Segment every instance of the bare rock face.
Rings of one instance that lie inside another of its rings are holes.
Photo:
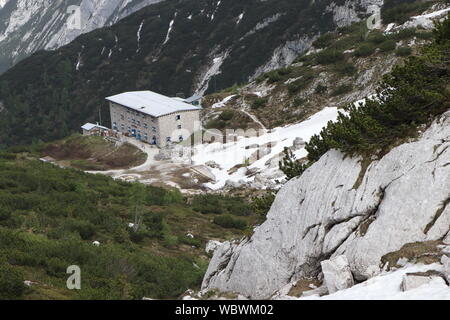
[[[213,240],[209,240],[207,244],[205,250],[206,253],[214,253],[222,244],[221,242]]]
[[[320,274],[320,261],[343,255],[347,258],[352,274],[357,281],[365,280],[379,273],[381,256],[400,249],[405,244],[414,242],[443,239],[449,231],[450,219],[450,207],[448,203],[450,184],[450,113],[449,111],[433,123],[418,140],[396,147],[379,160],[368,163],[359,158],[346,157],[339,151],[331,150],[301,176],[288,182],[279,192],[265,223],[255,229],[255,233],[251,238],[240,243],[226,243],[215,253],[204,279],[202,288],[241,293],[255,299],[268,298],[282,287],[303,277],[313,277]]]
[[[354,285],[354,280],[346,256],[342,255],[333,258],[329,260],[321,261],[322,270],[324,277],[324,281],[327,287],[329,294],[331,294],[337,291],[349,288]]]

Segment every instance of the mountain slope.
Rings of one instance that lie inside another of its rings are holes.
[[[364,1],[338,2],[319,1],[311,2],[304,0],[262,1],[252,0],[244,2],[235,0],[221,1],[204,0],[200,1],[187,0],[164,2],[147,7],[120,21],[112,27],[98,30],[81,36],[68,45],[53,52],[38,52],[1,76],[0,100],[4,106],[0,119],[3,123],[0,144],[28,143],[35,139],[52,140],[66,135],[69,130],[77,130],[81,123],[88,120],[94,120],[100,106],[105,105],[103,97],[127,90],[149,89],[169,95],[180,93],[188,94],[227,87],[245,81],[270,68],[291,63],[297,55],[308,49],[311,42],[317,35],[355,21],[366,12],[367,6],[378,1],[370,2]],[[20,118],[26,122],[26,128],[20,133],[11,133],[11,123]],[[209,82],[212,76],[214,85],[210,89]],[[105,109],[103,119],[108,119],[108,113]],[[347,15],[342,16],[341,12],[345,7]]]
[[[82,0],[64,1],[42,0],[1,0],[0,5],[0,73],[27,56],[41,49],[56,49],[70,42],[80,35],[101,27],[112,24],[134,12],[150,4],[159,2],[162,0],[110,0],[106,1]],[[68,9],[72,6],[79,6],[80,25],[75,28],[70,27],[69,22],[77,20],[76,16]]]
[[[357,106],[351,106],[307,145],[310,163],[280,190],[267,216],[267,221],[255,229],[254,236],[239,243],[225,243],[215,254],[203,282],[203,288],[241,293],[253,298],[269,298],[277,291],[300,280],[314,279],[320,281],[324,278],[329,293],[352,285],[354,281],[364,281],[401,263],[399,259],[407,256],[406,261],[430,263],[440,261],[442,254],[448,253],[444,238],[450,235],[450,200],[449,196],[450,184],[450,106],[449,73],[450,21],[448,14],[446,21],[438,24],[433,43],[424,48],[418,56],[412,57],[384,78],[375,97]],[[332,267],[345,269],[351,281],[337,289],[328,283],[333,274]],[[336,258],[344,262],[334,264]]]

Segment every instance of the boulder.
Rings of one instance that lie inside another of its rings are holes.
[[[321,262],[322,270],[324,277],[324,281],[330,295],[331,294],[340,290],[346,289],[354,285],[354,281],[347,258],[343,255],[332,258],[333,259],[327,260]]]
[[[401,285],[401,290],[404,291],[412,290],[417,288],[423,285],[428,284],[433,280],[438,278],[442,280],[442,278],[437,276],[416,275],[412,274],[405,274],[403,277]]]
[[[210,253],[214,253],[222,244],[221,242],[213,240],[209,240],[206,246],[205,252],[209,254]]]
[[[380,159],[375,159],[370,163],[363,163],[361,158],[347,156],[338,150],[331,150],[299,177],[289,181],[280,189],[264,223],[256,229],[251,238],[239,244],[226,243],[217,250],[205,275],[202,288],[240,293],[253,299],[267,299],[284,286],[301,277],[316,277],[321,271],[321,261],[326,257],[334,258],[345,254],[355,281],[363,281],[379,273],[381,259],[384,255],[399,250],[407,243],[441,240],[449,233],[450,205],[445,205],[450,187],[450,166],[446,165],[450,156],[450,117],[444,115],[432,123],[417,139],[394,148]]]
[[[292,148],[290,149],[294,151],[299,150],[305,147],[306,143],[302,138],[298,137],[294,140]]]
[[[205,163],[206,166],[211,168],[220,169],[221,169],[221,166],[217,163],[214,161],[209,161]]]
[[[154,156],[154,160],[159,161],[164,161],[171,160],[173,156],[173,149],[169,148],[163,148],[162,150],[161,148],[158,154]]]
[[[302,297],[306,297],[318,295],[316,296],[323,296],[329,294],[328,289],[326,285],[323,285],[319,287],[312,290],[305,291],[302,293]]]

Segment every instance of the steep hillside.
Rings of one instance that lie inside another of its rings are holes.
[[[107,25],[113,24],[132,13],[150,4],[159,2],[162,0],[112,0],[104,1],[82,0],[65,1],[37,0],[32,1],[22,0],[1,0],[0,5],[0,73],[35,52],[42,49],[56,49],[72,41],[79,35]],[[73,6],[79,6],[79,12],[74,13],[68,9]],[[78,26],[71,26],[70,22],[80,22]]]
[[[203,282],[203,288],[243,294],[252,298],[269,298],[280,289],[287,294],[293,285],[310,281],[325,284],[316,294],[330,294],[367,280],[382,273],[412,263],[439,264],[424,270],[434,270],[440,279],[440,288],[447,286],[450,269],[448,264],[450,227],[449,191],[450,187],[450,95],[449,80],[450,14],[445,22],[439,23],[434,35],[434,41],[385,77],[374,97],[357,106],[350,106],[307,144],[309,165],[297,167],[297,175],[280,190],[267,216],[267,221],[257,228],[253,236],[240,242],[227,242],[216,251]],[[409,290],[405,284],[402,291]],[[444,270],[442,274],[435,270]]]
[[[248,226],[255,224],[259,220],[247,202],[239,198],[217,196],[185,198],[178,190],[171,190],[117,181],[100,175],[93,175],[70,169],[62,169],[56,166],[38,161],[34,152],[29,148],[0,153],[0,299],[141,299],[145,297],[160,299],[176,298],[189,288],[198,288],[209,258],[205,251],[206,243],[213,238],[221,241],[243,236]],[[66,286],[67,275],[65,270],[72,265],[78,265],[82,271],[82,290],[68,290]]]
[[[27,143],[37,139],[52,140],[66,135],[71,130],[76,130],[82,122],[93,119],[104,102],[103,97],[126,90],[150,89],[169,95],[198,93],[228,87],[236,83],[243,83],[267,70],[289,64],[301,53],[308,49],[312,40],[323,33],[359,20],[366,12],[367,6],[380,1],[366,1],[338,2],[295,0],[245,1],[179,0],[159,3],[143,9],[113,26],[81,36],[67,46],[52,52],[40,52],[27,59],[0,77],[0,100],[4,104],[0,116],[1,125],[0,144]],[[24,129],[19,133],[10,131],[16,125],[19,118]],[[104,119],[108,118],[107,110],[104,110]],[[212,76],[214,85],[209,85]]]

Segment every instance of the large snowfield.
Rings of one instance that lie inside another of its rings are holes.
[[[314,296],[299,298],[301,300],[314,300],[318,299],[323,300],[417,300],[450,300],[450,291],[448,286],[442,278],[435,278],[429,283],[407,291],[401,291],[401,284],[404,275],[408,273],[425,272],[429,270],[442,271],[442,264],[433,264],[431,265],[410,265],[398,270],[377,276],[350,288],[336,292],[336,293],[320,297]]]

